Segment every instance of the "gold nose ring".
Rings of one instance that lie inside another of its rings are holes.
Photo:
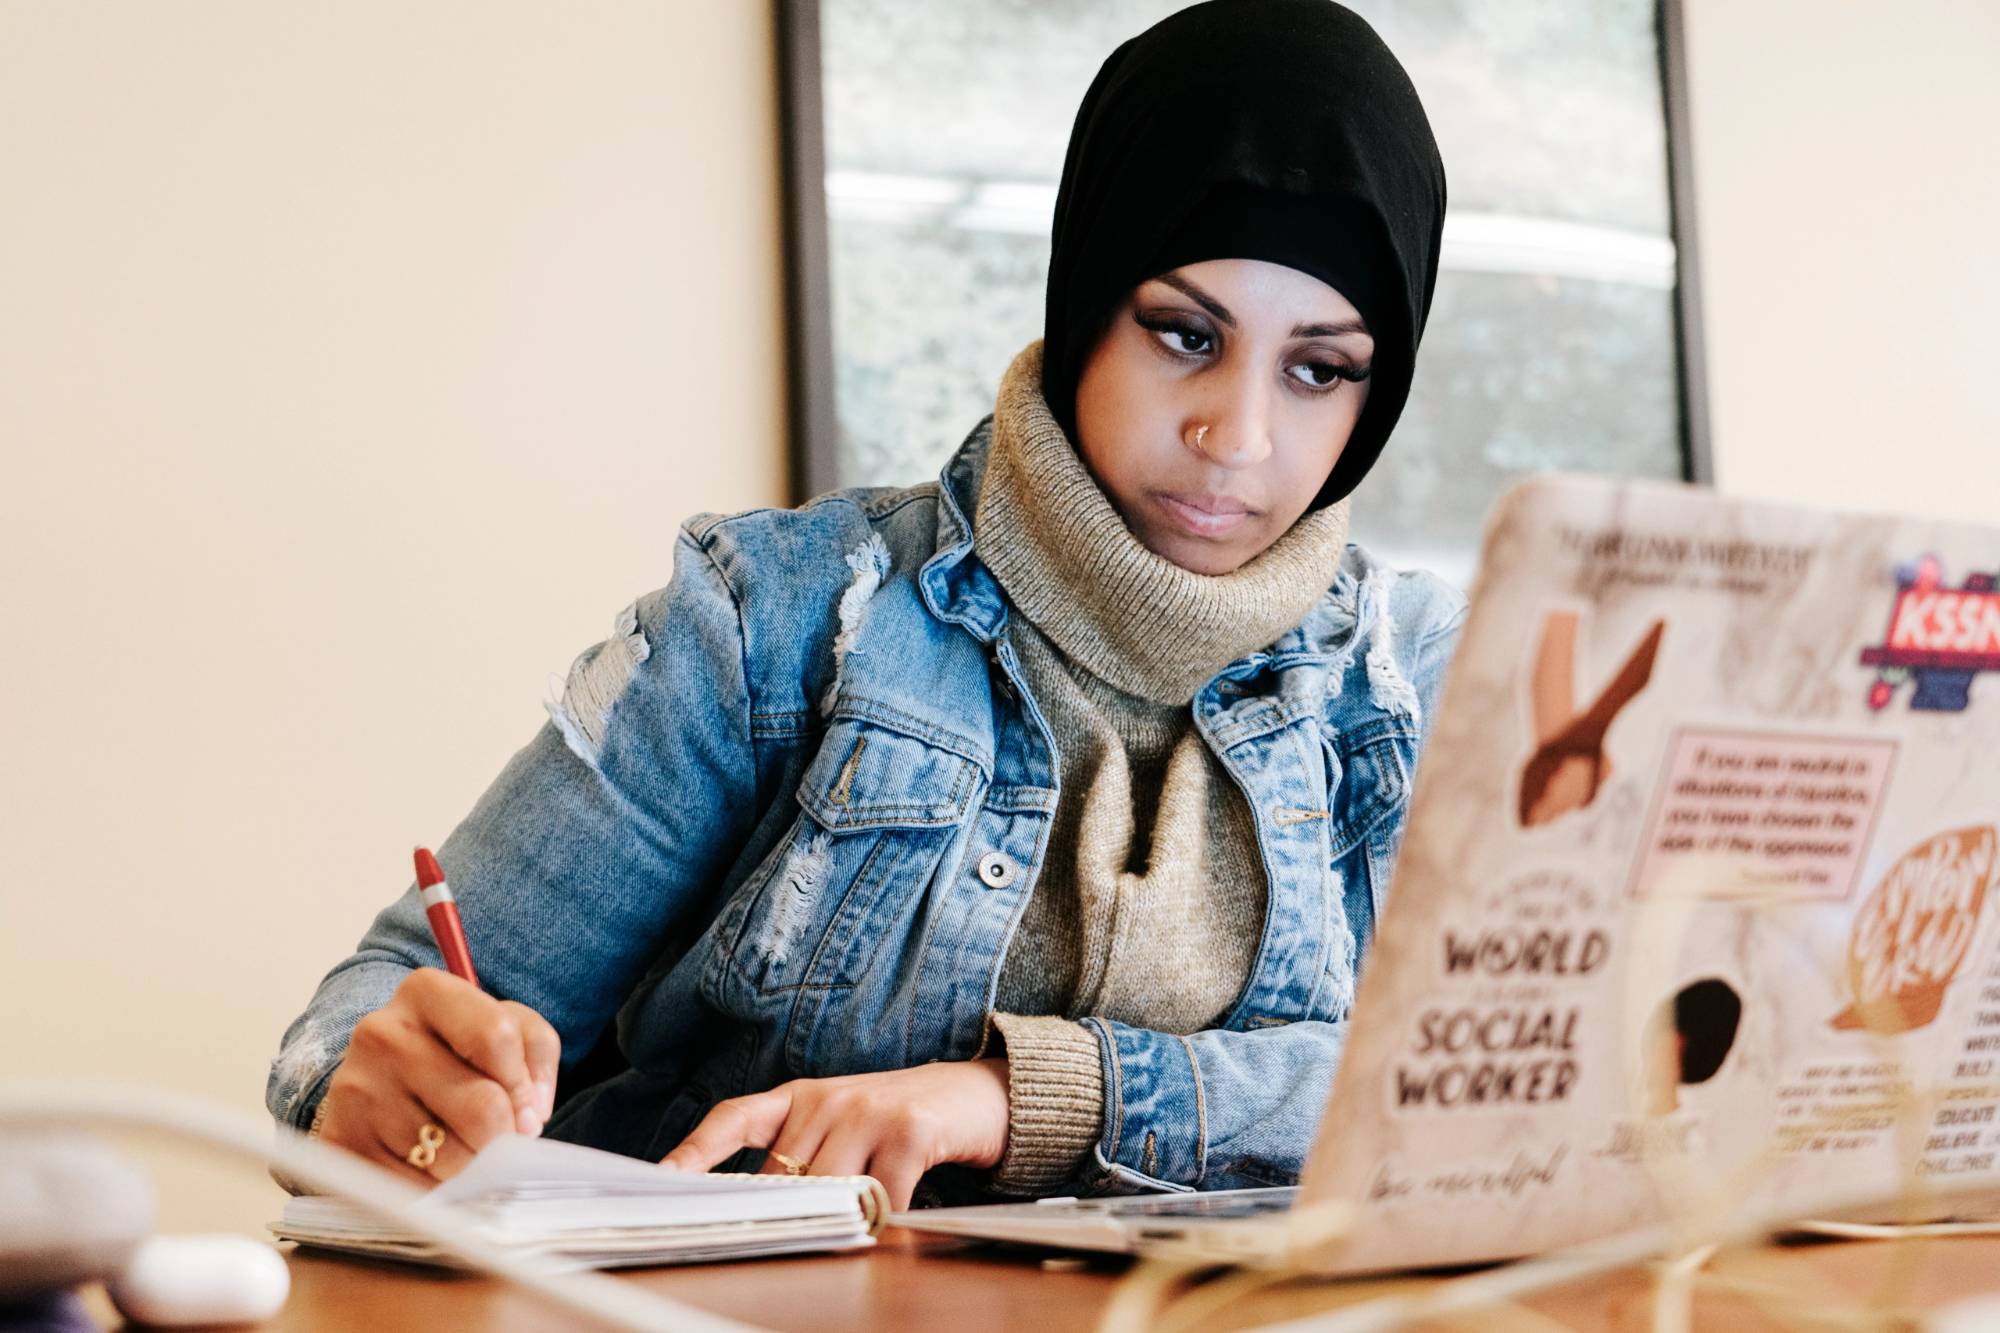
[[[1204,439],[1210,428],[1208,424],[1201,424],[1193,430],[1191,438],[1185,439],[1189,446],[1198,452],[1202,451]]]

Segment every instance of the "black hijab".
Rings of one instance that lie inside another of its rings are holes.
[[[1168,17],[1115,50],[1090,84],[1072,130],[1057,201],[1046,303],[1043,386],[1051,411],[1074,440],[1074,396],[1083,365],[1113,308],[1144,279],[1203,258],[1266,258],[1312,273],[1342,292],[1367,319],[1375,344],[1367,404],[1315,507],[1348,495],[1373,464],[1404,407],[1435,283],[1446,198],[1443,165],[1417,93],[1400,65],[1366,21],[1333,0],[1207,0]]]

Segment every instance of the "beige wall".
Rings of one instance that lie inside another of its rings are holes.
[[[255,1109],[280,1029],[408,874],[411,845],[438,841],[539,722],[545,685],[637,593],[666,581],[676,524],[689,513],[782,499],[783,371],[775,91],[769,4],[694,0],[550,5],[542,0],[0,0],[0,622],[7,627],[0,699],[0,1073],[123,1074]],[[167,1181],[174,1224],[260,1223],[270,1198],[252,1172],[173,1166]]]
[[[0,1071],[125,1075],[255,1108],[278,1031],[380,903],[405,883],[412,843],[439,839],[538,720],[544,680],[666,572],[674,525],[685,513],[780,498],[783,377],[773,47],[765,3],[635,3],[0,0],[0,612],[8,631],[0,679]],[[2000,405],[1992,398],[2000,220],[1988,134],[2000,121],[2000,12],[1986,0],[1920,0],[1895,12],[1853,0],[1687,0],[1703,261],[1720,480],[1736,491],[1989,517],[2000,469]],[[272,1202],[253,1175],[166,1158],[170,1225],[256,1225]]]
[[[1685,0],[1698,213],[1718,481],[1733,493],[2000,522],[2000,252],[2000,7],[1991,0],[1915,0],[1899,6],[1851,0]]]

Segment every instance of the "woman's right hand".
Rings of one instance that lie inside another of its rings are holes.
[[[350,1150],[417,1183],[430,1185],[455,1175],[486,1144],[507,1133],[538,1134],[552,1111],[561,1044],[555,1030],[539,1013],[520,1003],[496,999],[446,971],[426,967],[410,972],[389,1003],[358,1021],[344,1057],[329,1081],[318,1138]],[[427,1172],[406,1161],[426,1121],[437,1124],[447,1135]]]

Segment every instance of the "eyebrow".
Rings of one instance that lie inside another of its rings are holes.
[[[1157,276],[1155,280],[1170,286],[1193,300],[1226,327],[1236,328],[1236,320],[1227,307],[1196,285],[1174,272]],[[1294,326],[1289,337],[1335,337],[1368,332],[1365,322],[1357,318],[1331,323],[1302,324]]]

